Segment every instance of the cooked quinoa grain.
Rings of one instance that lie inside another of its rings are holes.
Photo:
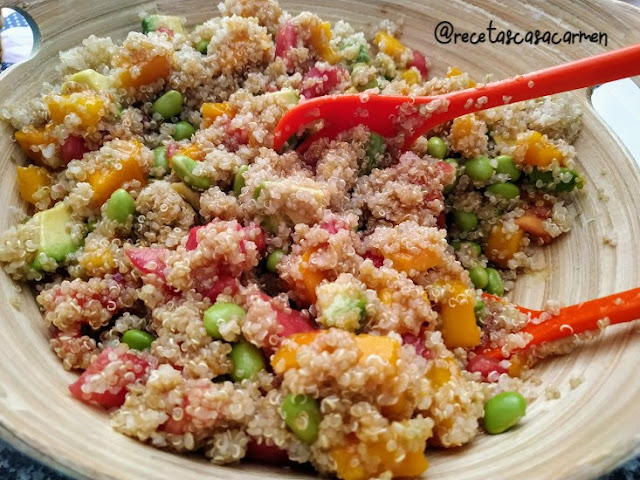
[[[17,167],[19,194],[27,204],[29,216],[0,235],[0,264],[14,280],[34,282],[52,349],[65,369],[83,372],[68,389],[77,399],[109,410],[113,429],[158,448],[196,453],[219,465],[268,458],[283,463],[309,463],[320,473],[350,480],[418,476],[426,470],[429,448],[468,445],[478,434],[486,400],[502,391],[525,391],[530,367],[544,355],[566,352],[596,334],[573,337],[520,352],[533,337],[522,331],[531,319],[508,301],[486,295],[471,282],[498,296],[511,289],[520,270],[533,268],[531,253],[569,231],[573,221],[572,195],[584,185],[572,143],[581,129],[579,109],[565,96],[546,97],[464,116],[437,127],[406,152],[394,151],[393,142],[362,126],[314,142],[302,153],[295,151],[305,132],[294,132],[285,151],[274,152],[274,129],[285,113],[299,102],[318,96],[365,91],[390,95],[435,95],[475,86],[469,75],[452,66],[445,78],[429,78],[429,60],[399,40],[400,27],[386,20],[371,38],[342,20],[332,25],[309,11],[293,16],[272,0],[227,0],[219,5],[220,15],[199,25],[185,25],[185,19],[155,15],[143,19],[144,33],[131,31],[122,42],[91,36],[78,47],[60,54],[59,78],[36,98],[0,107],[0,117],[11,124],[27,165]],[[241,315],[213,326],[206,313],[214,305],[232,305]],[[482,356],[479,346],[501,349],[503,360]],[[129,349],[133,334],[145,339],[138,349]],[[127,207],[118,215],[116,201],[125,195]],[[551,318],[558,312],[550,307],[536,322]],[[550,387],[546,398],[558,398],[558,390]],[[574,389],[584,380],[576,377],[569,384]],[[175,131],[188,124],[190,136]]]

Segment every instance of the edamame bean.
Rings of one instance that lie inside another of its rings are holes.
[[[361,45],[358,51],[358,54],[355,59],[355,62],[368,64],[370,61],[370,56],[365,46]]]
[[[124,224],[135,211],[135,203],[131,195],[124,189],[120,188],[115,191],[107,201],[106,210],[106,216],[111,220]]]
[[[262,370],[267,366],[262,352],[254,345],[245,341],[240,341],[232,345],[232,349],[229,355],[233,365],[230,375],[234,382],[239,382],[245,379],[252,379]]]
[[[122,337],[121,341],[129,346],[129,348],[137,350],[144,350],[149,348],[154,340],[154,337],[150,334],[148,332],[136,329],[132,329],[125,332]]]
[[[479,156],[468,160],[465,164],[465,172],[473,181],[483,182],[488,180],[492,177],[494,170],[488,157],[484,156]]]
[[[515,165],[513,157],[509,155],[500,155],[495,158],[497,163],[496,172],[500,174],[506,174],[509,176],[509,180],[513,181],[517,181],[521,176],[522,172]]]
[[[427,146],[427,153],[431,156],[440,159],[444,159],[448,153],[448,149],[445,142],[442,138],[437,136],[433,136],[428,139]]]
[[[496,196],[501,197],[507,200],[511,200],[517,198],[520,194],[520,190],[515,184],[508,182],[498,183],[493,184],[486,188],[486,191],[491,194]]]
[[[178,115],[182,109],[183,105],[183,97],[181,93],[175,90],[169,90],[156,100],[153,104],[153,112],[161,115],[166,120],[170,119]]]
[[[495,295],[500,296],[504,295],[504,282],[498,271],[492,268],[485,268],[486,272],[488,276],[488,281],[484,289],[488,293]]]
[[[485,308],[485,304],[484,302],[480,300],[476,300],[475,304],[474,305],[474,312],[476,315],[480,315],[484,312]]]
[[[233,186],[233,192],[236,197],[240,196],[242,189],[245,185],[244,174],[248,171],[249,167],[247,165],[243,165],[239,167],[234,175]]]
[[[186,184],[196,189],[203,190],[207,190],[211,185],[211,181],[209,178],[202,176],[194,175],[193,171],[199,162],[196,161],[184,155],[174,155],[172,158],[172,163],[173,169],[177,176]]]
[[[277,273],[277,267],[281,260],[286,255],[284,251],[280,249],[276,249],[267,256],[266,265],[266,269],[270,272]]]
[[[373,169],[380,166],[386,150],[386,142],[383,137],[371,131],[369,139],[365,145],[365,151],[366,155],[360,168],[359,175],[369,175]]]
[[[357,91],[363,91],[374,88],[378,87],[378,82],[377,78],[370,79],[366,84],[362,85],[358,85],[357,89],[359,90]]]
[[[520,393],[514,392],[503,392],[488,400],[484,407],[484,426],[486,431],[491,434],[497,434],[502,433],[516,425],[521,418],[525,415],[527,406],[526,401]]]
[[[203,54],[206,54],[210,40],[203,39],[196,43],[195,47],[197,51],[198,51]]]
[[[459,165],[459,163],[457,159],[451,158],[447,158],[443,161],[455,167],[456,171],[456,175],[458,173]]]
[[[165,176],[169,169],[169,164],[167,156],[166,146],[162,145],[157,147],[153,150],[154,156],[154,168],[157,169],[156,176],[160,178]]]
[[[288,394],[282,405],[281,410],[282,418],[289,429],[304,443],[311,444],[315,442],[318,436],[318,431],[322,416],[318,403],[313,397],[301,394],[300,395]]]
[[[175,128],[174,132],[172,136],[174,139],[178,141],[191,138],[191,137],[195,132],[195,128],[189,123],[185,121],[180,121],[175,124]]]
[[[469,275],[471,280],[475,287],[480,289],[485,288],[489,280],[489,277],[486,269],[481,266],[477,265],[469,270]]]
[[[203,321],[205,329],[208,335],[215,339],[224,339],[220,332],[220,325],[224,323],[233,322],[241,323],[247,313],[242,307],[234,303],[218,301],[204,312],[203,317]]]
[[[471,212],[467,212],[459,210],[453,210],[453,221],[457,228],[464,232],[473,231],[478,225],[478,219],[477,215]]]

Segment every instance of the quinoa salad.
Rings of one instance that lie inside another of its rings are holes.
[[[0,118],[12,125],[22,154],[16,161],[17,186],[24,205],[10,230],[0,233],[0,264],[10,277],[32,285],[50,335],[50,345],[65,369],[80,373],[68,390],[77,400],[106,410],[114,430],[160,449],[198,453],[217,465],[249,460],[286,466],[309,464],[322,475],[348,480],[420,476],[428,467],[429,449],[464,446],[483,434],[499,434],[513,427],[525,414],[536,359],[569,351],[585,338],[576,336],[525,350],[531,335],[522,331],[531,318],[503,297],[521,272],[538,269],[533,254],[570,230],[573,218],[571,200],[584,185],[572,144],[581,129],[580,112],[567,96],[544,97],[464,116],[435,128],[403,153],[386,139],[362,126],[314,142],[302,153],[295,150],[305,135],[293,135],[281,151],[274,151],[274,130],[281,117],[298,103],[319,96],[363,92],[386,95],[435,95],[476,86],[462,66],[448,66],[446,77],[432,77],[425,54],[402,43],[400,27],[389,21],[361,33],[344,21],[330,23],[307,11],[296,15],[283,11],[275,0],[227,0],[219,5],[220,16],[189,28],[181,17],[141,13],[142,27],[119,42],[93,36],[60,55],[59,82],[44,85],[40,96],[14,105],[0,105]],[[501,348],[502,359],[483,355],[482,347]]]

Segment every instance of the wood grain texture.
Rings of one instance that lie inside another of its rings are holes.
[[[539,376],[545,384],[560,389],[562,398],[550,402],[542,398],[531,404],[525,422],[509,434],[480,437],[469,447],[429,453],[431,466],[426,477],[435,480],[459,480],[485,478],[558,479],[587,479],[606,471],[640,451],[640,337],[638,324],[612,328],[601,340],[566,357],[551,359],[539,367]],[[66,387],[76,376],[64,371],[48,345],[44,324],[28,288],[18,292],[5,274],[0,272],[0,434],[20,448],[78,478],[96,480],[171,479],[310,478],[305,474],[254,465],[222,468],[197,459],[155,450],[111,430],[106,414],[71,399]],[[284,7],[294,13],[309,9],[332,21],[347,19],[357,28],[370,30],[382,17],[405,22],[405,44],[421,49],[431,58],[433,74],[442,75],[450,64],[460,66],[478,80],[491,72],[495,78],[533,70],[640,41],[640,11],[624,3],[590,0],[577,2],[536,0],[528,2],[442,0],[425,2],[331,0],[320,2],[282,1]],[[640,253],[636,247],[640,233],[637,194],[640,190],[639,168],[590,107],[586,91],[571,94],[584,110],[584,128],[577,143],[581,169],[587,173],[588,189],[578,196],[574,207],[580,214],[572,232],[539,255],[547,267],[544,272],[521,278],[512,296],[519,303],[536,309],[549,298],[572,303],[640,285]],[[29,98],[38,93],[43,82],[57,82],[57,52],[73,47],[90,34],[109,35],[121,40],[127,31],[139,28],[138,10],[184,14],[192,24],[216,14],[215,4],[210,0],[159,1],[121,0],[80,1],[20,0],[11,3],[26,10],[41,26],[42,44],[35,58],[12,69],[0,79],[0,100],[11,102]],[[440,20],[449,20],[459,30],[480,31],[492,20],[497,28],[603,31],[609,36],[609,47],[587,44],[550,46],[452,45],[440,45],[434,40],[433,29]],[[24,161],[8,126],[0,125],[0,203],[5,207],[0,215],[0,232],[16,221],[7,206],[19,204],[14,172],[15,163]],[[576,389],[569,389],[569,379],[582,376],[585,382]],[[617,239],[616,248],[602,244],[605,234]],[[18,311],[9,302],[17,294],[23,305]]]

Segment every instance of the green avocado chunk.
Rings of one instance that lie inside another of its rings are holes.
[[[34,218],[38,217],[40,224],[40,240],[39,247],[36,253],[36,258],[32,265],[35,270],[43,270],[40,258],[43,254],[47,257],[59,262],[64,261],[68,255],[76,251],[81,245],[81,240],[75,239],[70,230],[71,213],[68,207],[64,203],[60,203],[54,207],[36,214]]]
[[[171,30],[176,33],[184,34],[185,32],[181,17],[176,16],[156,15],[149,15],[142,20],[142,29],[145,34],[152,31],[156,31],[161,28]]]

